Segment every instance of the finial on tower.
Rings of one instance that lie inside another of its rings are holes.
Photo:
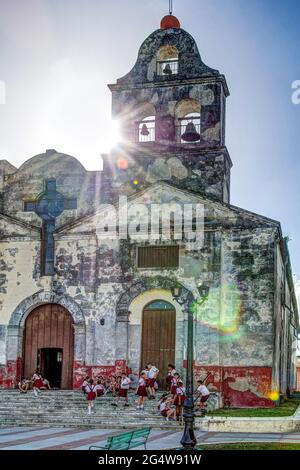
[[[161,21],[160,28],[163,29],[171,29],[169,28],[179,29],[180,27],[180,23],[178,19],[172,14],[173,12],[173,1],[171,0],[169,0],[169,15],[166,15]]]

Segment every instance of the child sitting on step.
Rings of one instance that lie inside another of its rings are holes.
[[[158,408],[160,412],[161,416],[165,417],[167,422],[171,419],[175,419],[176,417],[176,409],[173,405],[173,402],[172,397],[168,396],[164,396],[159,400],[158,404]]]

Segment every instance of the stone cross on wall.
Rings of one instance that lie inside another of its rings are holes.
[[[41,273],[45,275],[54,275],[54,235],[56,219],[65,209],[77,209],[77,202],[76,198],[72,199],[68,199],[66,198],[56,190],[56,180],[52,179],[45,181],[45,190],[36,201],[26,201],[24,204],[24,211],[29,212],[34,212],[43,220],[42,231],[41,256]]]

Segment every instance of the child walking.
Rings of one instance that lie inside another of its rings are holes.
[[[138,400],[137,409],[143,410],[144,408],[144,403],[147,396],[147,387],[146,374],[145,372],[141,372],[140,377],[138,384],[138,386],[136,392],[137,397],[138,395]]]
[[[147,364],[148,370],[148,384],[149,392],[150,394],[149,399],[155,399],[155,384],[159,371],[153,364],[149,363]]]
[[[96,395],[95,388],[93,379],[90,379],[87,386],[86,385],[86,390],[88,405],[88,415],[91,415],[94,404],[94,399],[95,401]]]
[[[129,406],[128,399],[128,391],[130,387],[131,381],[130,379],[124,371],[121,376],[120,386],[116,400],[114,403],[112,403],[113,406],[117,406],[120,398],[124,398],[125,399],[125,403],[124,405],[125,407]]]

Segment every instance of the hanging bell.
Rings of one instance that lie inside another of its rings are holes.
[[[183,140],[187,142],[195,142],[199,140],[200,140],[200,135],[197,131],[193,122],[188,122],[185,132],[181,135],[182,140]]]
[[[172,74],[172,70],[171,69],[170,64],[166,64],[166,65],[163,70],[163,73],[166,75],[170,75]]]
[[[146,136],[148,136],[150,133],[148,129],[146,124],[143,124],[142,127],[141,131],[141,135]]]

